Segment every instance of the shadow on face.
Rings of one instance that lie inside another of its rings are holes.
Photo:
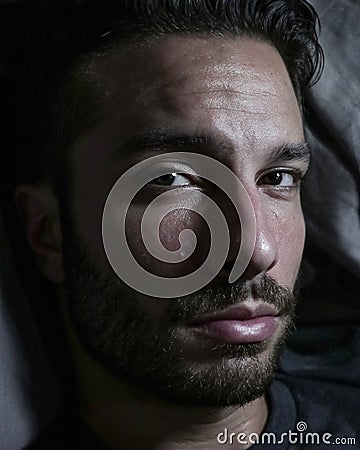
[[[299,268],[304,242],[304,225],[300,201],[300,181],[308,167],[308,153],[305,145],[300,111],[285,65],[275,48],[259,40],[193,36],[163,36],[147,46],[120,45],[110,54],[96,57],[87,71],[83,71],[82,80],[92,92],[91,96],[99,121],[77,138],[70,150],[71,192],[64,192],[59,211],[54,197],[44,188],[19,187],[17,193],[27,220],[28,238],[44,276],[58,284],[66,297],[71,319],[81,341],[92,355],[117,375],[179,400],[210,404],[245,403],[259,396],[271,379],[283,340],[291,324],[294,302],[292,292]],[[206,180],[190,177],[169,167],[169,176],[154,179],[143,187],[128,211],[126,224],[129,247],[143,268],[164,277],[182,276],[204,261],[211,240],[205,221],[187,207],[171,211],[159,225],[159,239],[169,251],[179,248],[179,233],[190,228],[198,238],[197,249],[192,258],[178,265],[166,264],[149,255],[142,241],[140,225],[142,214],[153,198],[168,190],[184,190],[191,206],[196,202],[200,192],[213,197],[221,206],[230,228],[230,251],[224,267],[212,284],[199,293],[172,300],[145,296],[128,287],[113,273],[104,251],[101,232],[102,216],[105,202],[114,183],[128,169],[152,156],[179,151],[210,156],[229,167],[244,186],[251,201],[256,221],[256,241],[248,266],[239,281],[230,287],[227,278],[242,239],[241,225],[230,202]],[[258,339],[243,338],[248,331],[229,331],[242,336],[237,340],[225,338],[224,331],[218,335],[195,332],[189,321],[202,315],[239,305],[254,315],[258,306],[271,305],[274,309],[271,332],[259,335]],[[203,387],[202,379],[216,380],[215,387]]]

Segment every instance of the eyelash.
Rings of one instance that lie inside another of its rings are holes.
[[[287,191],[297,189],[300,187],[305,175],[302,171],[298,169],[278,168],[274,168],[264,174],[263,173],[259,179],[259,181],[263,178],[269,175],[278,173],[283,174],[287,174],[292,176],[294,180],[294,184],[290,186],[280,186],[269,184],[265,184],[264,182],[263,186],[271,186],[276,189],[279,190]]]
[[[177,173],[171,173],[156,178],[148,184],[153,185],[159,188],[175,188],[190,186],[188,185],[195,184],[200,185],[204,181],[200,178],[197,179],[197,182],[193,183],[191,182],[194,178],[194,176],[186,174],[175,172]],[[165,178],[171,176],[175,176],[175,175],[184,177],[188,180],[188,184],[173,186],[159,183],[158,185],[155,180],[160,180],[161,178]]]

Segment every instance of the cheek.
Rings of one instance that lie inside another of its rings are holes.
[[[100,259],[102,263],[107,261],[103,247],[102,236],[102,216],[106,200],[113,186],[121,174],[117,166],[109,167],[107,160],[104,156],[108,154],[115,145],[113,141],[113,131],[107,129],[99,133],[93,133],[87,134],[78,139],[72,150],[73,156],[71,163],[73,178],[72,215],[75,231],[90,254],[96,260]],[[105,137],[100,138],[98,134]]]
[[[210,242],[210,233],[205,221],[197,214],[189,210],[181,209],[171,212],[162,219],[154,220],[154,222],[144,221],[144,228],[141,230],[141,223],[143,215],[143,208],[132,206],[129,212],[126,229],[129,247],[131,252],[143,268],[159,276],[174,277],[184,276],[186,274],[191,273],[202,264],[208,254]],[[171,252],[170,258],[175,257],[177,253],[183,261],[166,262],[167,252]],[[151,238],[147,240],[151,243],[152,256],[144,243],[144,232]],[[190,230],[194,233],[193,236],[184,234],[181,244],[179,238],[185,230]]]
[[[278,262],[268,274],[272,276],[282,285],[293,288],[299,271],[304,246],[305,236],[305,225],[301,209],[300,207],[295,209],[290,213],[285,216],[281,217],[280,214],[274,211],[271,217],[274,217],[271,226],[273,234],[278,246]]]
[[[99,267],[104,267],[108,262],[104,249],[102,237],[102,218],[106,199],[112,186],[104,184],[99,173],[91,178],[91,182],[86,176],[79,176],[74,187],[74,192],[72,204],[72,215],[74,230],[81,243],[86,249],[87,253],[94,263],[99,263]]]

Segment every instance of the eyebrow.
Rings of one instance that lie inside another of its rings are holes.
[[[267,159],[267,163],[270,164],[275,162],[298,161],[310,162],[311,153],[309,144],[306,142],[298,142],[300,143],[295,143],[284,145],[279,148],[272,150]]]
[[[219,140],[207,136],[199,135],[191,135],[171,133],[167,133],[152,131],[152,132],[136,135],[124,143],[116,152],[130,152],[138,150],[166,150],[170,148],[179,149],[177,148],[200,147],[209,146],[213,147],[220,143]],[[221,144],[222,149],[225,145],[222,142]],[[231,147],[226,146],[229,150]]]
[[[150,131],[152,132],[135,135],[115,150],[114,153],[119,156],[124,156],[127,154],[138,151],[171,151],[172,148],[179,152],[185,149],[207,147],[216,149],[217,153],[225,155],[234,152],[234,148],[221,138],[202,135],[192,135],[172,133],[166,133],[159,131]],[[300,161],[309,162],[311,153],[308,143],[304,142],[285,144],[273,149],[266,157],[266,164],[271,164],[289,161]]]

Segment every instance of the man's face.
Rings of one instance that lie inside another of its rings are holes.
[[[119,377],[183,402],[212,405],[243,404],[259,396],[271,380],[283,339],[291,325],[294,303],[292,292],[298,272],[304,241],[304,227],[297,176],[307,170],[307,160],[292,149],[304,139],[300,112],[289,77],[281,58],[274,48],[262,42],[247,39],[191,36],[167,36],[147,45],[122,47],[111,56],[104,56],[94,63],[86,81],[92,90],[95,111],[99,119],[96,125],[78,138],[71,149],[71,177],[73,182],[68,209],[63,211],[65,287],[71,317],[81,340],[92,354]],[[107,260],[102,241],[101,227],[104,204],[115,181],[131,166],[152,156],[173,151],[193,152],[211,156],[229,167],[241,181],[251,200],[256,215],[256,245],[248,267],[240,279],[232,285],[228,284],[227,277],[242,238],[240,224],[230,203],[217,188],[197,178],[176,174],[159,178],[143,187],[128,210],[126,228],[129,246],[143,268],[165,277],[177,277],[190,272],[202,263],[209,247],[210,236],[203,219],[189,209],[183,207],[164,218],[159,228],[160,240],[166,249],[175,250],[179,247],[178,235],[184,229],[192,229],[198,237],[198,247],[190,259],[180,264],[162,263],[149,255],[141,239],[141,217],[148,204],[159,194],[172,189],[182,190],[193,205],[201,192],[218,201],[229,223],[231,246],[227,262],[214,281],[196,293],[173,299],[148,297],[130,288],[117,277]],[[227,320],[208,322],[202,318],[225,311],[236,311],[238,323]],[[255,316],[255,325],[247,327],[245,320]]]

